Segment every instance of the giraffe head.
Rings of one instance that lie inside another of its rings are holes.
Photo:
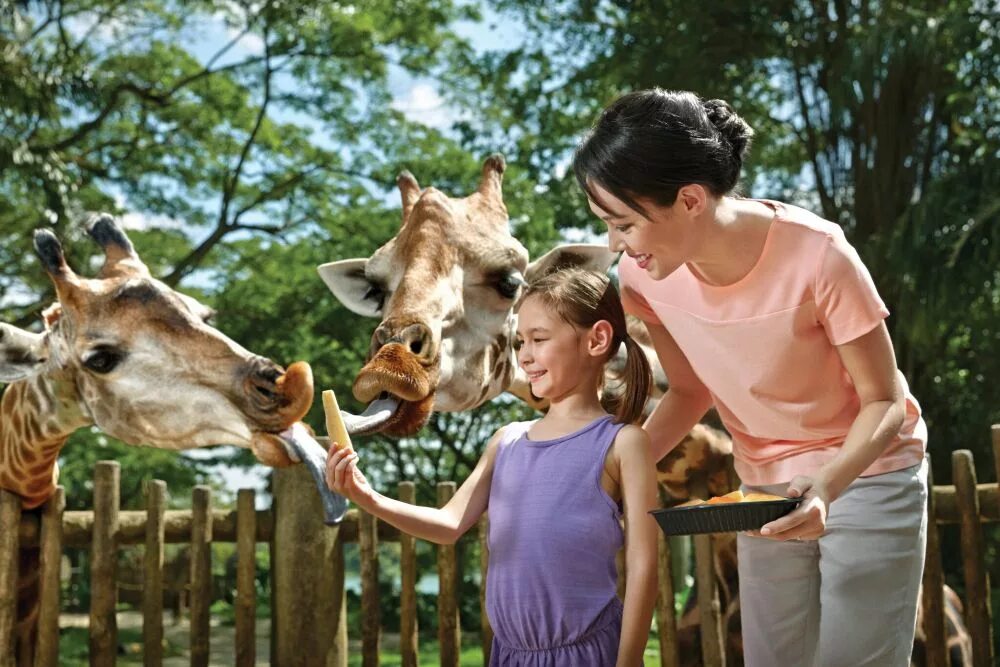
[[[340,302],[355,313],[380,319],[371,340],[368,362],[355,379],[353,393],[360,402],[371,403],[381,396],[389,397],[388,419],[354,427],[354,431],[377,430],[390,435],[411,435],[425,423],[432,411],[460,411],[478,406],[516,384],[518,372],[512,345],[517,320],[512,307],[526,279],[564,266],[579,265],[607,269],[614,257],[603,245],[562,246],[529,265],[527,251],[510,233],[507,210],[502,197],[503,158],[495,154],[485,161],[477,190],[465,198],[451,198],[434,188],[421,189],[414,177],[406,171],[397,180],[402,200],[402,224],[397,234],[368,258],[337,261],[319,266],[320,276]]]
[[[35,250],[56,291],[57,303],[44,312],[45,332],[36,334],[0,324],[0,381],[10,383],[44,376],[51,390],[52,404],[39,399],[18,402],[10,411],[34,409],[45,414],[40,424],[44,434],[64,437],[80,426],[94,424],[107,434],[126,442],[176,450],[222,443],[251,447],[261,461],[272,466],[291,463],[284,445],[275,435],[303,416],[312,401],[311,373],[306,364],[293,364],[288,373],[272,361],[250,353],[207,323],[211,309],[153,278],[126,235],[107,214],[92,219],[86,231],[104,249],[104,264],[94,279],[80,276],[68,265],[61,244],[52,232],[41,229],[34,234]],[[16,423],[27,423],[27,415],[3,415]]]

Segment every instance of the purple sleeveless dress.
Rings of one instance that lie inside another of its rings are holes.
[[[486,593],[487,612],[495,634],[489,665],[509,667],[614,667],[617,657],[622,619],[622,604],[617,597],[615,557],[624,542],[619,509],[599,484],[605,457],[621,426],[605,415],[575,433],[547,441],[530,441],[525,434],[533,422],[513,423],[504,430],[495,461],[489,501],[489,563]]]

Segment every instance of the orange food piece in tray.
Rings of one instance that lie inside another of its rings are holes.
[[[714,497],[708,500],[706,504],[718,504],[742,502],[744,499],[742,491],[737,490],[722,496]]]

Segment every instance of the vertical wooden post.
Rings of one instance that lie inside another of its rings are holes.
[[[256,661],[256,639],[255,634],[256,612],[256,589],[255,585],[256,563],[256,526],[255,493],[254,489],[239,489],[237,497],[237,587],[235,606],[235,660],[237,667],[253,667]]]
[[[344,543],[342,535],[338,535],[335,540],[330,570],[332,579],[333,591],[331,602],[332,615],[329,622],[329,626],[334,632],[334,638],[333,645],[328,655],[326,667],[348,667],[348,643],[346,597],[345,592],[345,576]]]
[[[57,667],[59,663],[60,570],[63,545],[62,520],[65,507],[65,490],[58,486],[55,492],[45,505],[41,521],[40,544],[40,607],[38,633],[35,650],[35,664],[39,667]]]
[[[379,667],[379,646],[381,633],[378,582],[378,559],[377,518],[367,512],[359,511],[359,538],[362,596],[361,602],[362,624],[362,667]]]
[[[165,535],[166,483],[160,480],[149,480],[145,488],[147,521],[145,537],[143,613],[144,667],[160,667],[163,659],[163,579]]]
[[[114,667],[117,655],[117,630],[115,613],[117,586],[117,534],[119,519],[120,479],[120,465],[113,461],[100,461],[95,465],[94,486],[94,518],[91,548],[91,597],[89,646],[90,650],[90,666],[95,667]]]
[[[933,477],[929,457],[928,460],[927,538],[925,567],[922,580],[921,603],[925,641],[926,667],[948,667],[948,661],[945,643],[945,617],[943,593],[944,580],[942,568],[939,533],[936,518],[935,502],[933,488]]]
[[[675,592],[671,562],[672,556],[669,542],[661,531],[658,535],[658,555],[659,587],[656,610],[656,620],[658,632],[662,667],[679,667],[679,656],[678,652],[675,605]]]
[[[964,573],[966,592],[965,620],[972,639],[973,651],[973,662],[975,667],[993,667],[992,646],[993,648],[989,582],[984,560],[984,548],[977,490],[977,483],[972,454],[969,450],[959,450],[952,453],[953,477],[956,489],[956,499],[959,510]]]
[[[418,632],[416,593],[417,574],[416,569],[416,541],[413,536],[400,532],[401,589],[400,611],[401,625],[400,647],[402,667],[418,667]],[[414,482],[401,482],[398,486],[398,495],[401,502],[412,504],[416,502]]]
[[[211,565],[212,520],[211,511],[211,490],[208,486],[199,485],[192,490],[191,563],[190,643],[191,663],[192,667],[208,667],[210,654],[210,611],[212,592]]]
[[[441,667],[458,667],[460,652],[460,636],[459,615],[457,603],[457,582],[456,551],[455,544],[438,546],[439,601],[438,606],[439,628],[440,662]],[[438,506],[442,507],[449,501],[456,491],[455,482],[440,482],[437,486],[437,496]]]
[[[290,667],[302,667],[329,664],[334,660],[336,635],[330,626],[331,619],[339,618],[339,611],[333,607],[337,587],[334,581],[334,552],[339,526],[324,526],[322,504],[312,476],[303,464],[274,470],[274,530],[271,548],[272,564],[272,664]]]
[[[699,610],[701,621],[701,644],[704,667],[725,667],[725,653],[723,643],[724,636],[721,625],[721,608],[713,564],[714,548],[711,535],[707,534],[694,535],[694,543],[697,593]]]
[[[481,637],[483,652],[483,664],[489,665],[493,639],[493,633],[486,607],[486,593],[489,562],[489,549],[488,545],[489,523],[488,514],[484,513],[478,524],[480,551],[480,592],[479,596],[481,619]]]
[[[16,494],[0,489],[0,546],[0,667],[14,667],[15,633],[17,606],[19,549],[19,529],[21,514],[21,500]]]
[[[695,559],[696,581],[699,611],[701,622],[700,632],[703,663],[705,667],[725,667],[724,637],[721,621],[721,609],[714,565],[715,552],[711,534],[693,535]],[[705,479],[695,480],[691,492],[695,497],[708,498],[707,485]]]

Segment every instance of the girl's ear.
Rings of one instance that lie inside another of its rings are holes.
[[[605,320],[600,320],[591,327],[588,333],[587,350],[590,355],[596,357],[604,356],[608,354],[613,340],[613,328],[609,321]]]

